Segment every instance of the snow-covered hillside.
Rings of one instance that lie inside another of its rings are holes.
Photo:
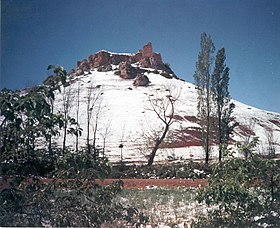
[[[153,136],[163,129],[163,125],[157,116],[155,112],[151,111],[151,100],[159,99],[157,100],[166,99],[167,94],[178,98],[175,105],[176,122],[171,125],[170,134],[166,141],[155,157],[155,161],[159,161],[173,158],[177,159],[184,158],[188,158],[199,159],[204,157],[196,132],[195,127],[198,127],[196,116],[197,112],[197,95],[194,85],[175,78],[166,78],[153,69],[149,69],[145,68],[144,74],[149,78],[150,82],[149,86],[133,86],[134,79],[124,79],[115,73],[119,66],[111,64],[110,69],[104,72],[98,71],[95,67],[81,75],[72,77],[70,85],[56,94],[55,107],[56,111],[62,111],[63,107],[63,96],[70,96],[70,115],[76,119],[76,115],[79,101],[79,122],[83,131],[79,146],[84,146],[86,142],[87,122],[87,109],[89,102],[92,109],[92,115],[90,123],[90,129],[91,139],[93,139],[95,124],[97,123],[96,145],[103,147],[105,144],[105,155],[112,161],[119,161],[121,158],[126,161],[134,162],[147,160],[145,156],[151,152],[152,140]],[[260,141],[258,151],[266,151],[268,147],[268,136],[269,132],[273,132],[273,140],[275,143],[276,153],[280,153],[280,114],[257,109],[234,100],[231,101],[236,105],[234,112],[235,121],[240,124],[235,130],[233,139],[237,141],[243,141],[255,136],[259,137]],[[67,140],[67,144],[74,147],[75,143],[75,136],[68,136]],[[217,157],[217,152],[214,146],[211,157]],[[58,139],[58,143],[62,143],[62,137]],[[124,148],[119,148],[121,143]]]

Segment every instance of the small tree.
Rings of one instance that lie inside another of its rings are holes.
[[[1,115],[3,119],[0,130],[1,134],[1,157],[10,160],[9,157],[13,157],[12,161],[16,165],[21,159],[21,162],[31,162],[37,144],[36,143],[39,137],[44,137],[48,142],[50,138],[58,133],[58,129],[62,127],[63,123],[63,119],[59,118],[62,116],[52,114],[51,106],[48,102],[49,100],[49,96],[54,97],[53,93],[48,90],[50,89],[43,87],[38,87],[37,89],[25,94],[6,90],[2,91],[0,95]],[[49,148],[49,153],[51,153],[51,148]]]
[[[49,151],[36,148],[36,140],[40,140],[40,146],[45,138],[48,142],[50,136],[58,134],[57,128],[63,128],[65,120],[62,115],[56,115],[52,113],[51,106],[48,102],[49,88],[41,87],[29,93],[23,92],[22,93],[6,90],[0,91],[0,150],[1,154],[0,167],[1,182],[6,187],[0,190],[0,226],[72,226],[101,227],[102,223],[111,222],[115,219],[122,219],[129,222],[133,226],[133,217],[138,211],[131,207],[126,208],[113,200],[122,188],[122,181],[116,182],[104,188],[96,184],[95,178],[103,178],[109,174],[110,168],[108,161],[104,159],[95,161],[87,151],[81,151],[81,153],[72,153],[66,150],[61,156],[49,156]],[[52,176],[50,179],[40,177]],[[50,165],[52,169],[46,170]],[[42,162],[42,166],[37,165]]]
[[[254,137],[254,135],[255,119],[251,119],[248,121],[248,125],[246,126],[245,127],[245,131],[241,134],[241,138],[242,138],[240,142],[237,142],[237,147],[241,149],[239,150],[246,160],[251,154],[252,150],[258,143],[258,138],[256,137]]]
[[[67,135],[70,134],[74,134],[77,136],[80,134],[82,129],[78,127],[78,124],[74,118],[73,118],[69,115],[71,107],[71,103],[73,99],[72,94],[72,86],[71,82],[67,79],[67,73],[65,69],[61,66],[59,66],[49,65],[48,70],[52,70],[56,74],[52,77],[54,77],[56,82],[56,86],[53,88],[57,88],[61,93],[62,99],[62,114],[64,119],[63,124],[63,135],[62,150],[64,153],[66,149],[66,145]]]
[[[111,128],[110,130],[111,126],[111,121],[110,121],[106,123],[107,124],[103,126],[103,131],[100,131],[99,134],[101,135],[103,143],[102,149],[103,151],[103,158],[105,157],[106,145],[106,141],[108,137],[112,135]]]
[[[76,128],[77,132],[80,128],[79,120],[80,110],[80,82],[78,79],[77,86],[76,102],[76,119],[77,123]],[[76,135],[76,141],[75,145],[76,151],[77,153],[79,149],[79,136],[81,135],[77,134]]]
[[[86,107],[87,123],[87,134],[86,145],[88,153],[91,153],[91,148],[93,147],[94,151],[94,155],[97,152],[95,147],[96,137],[97,132],[98,120],[100,113],[101,104],[100,97],[102,93],[101,94],[100,87],[98,86],[94,87],[92,84],[88,89],[86,98],[86,102],[87,108]],[[91,145],[90,140],[90,134],[91,126],[93,126],[93,133],[94,133],[93,137],[94,137],[93,141],[93,145]],[[95,121],[92,125],[93,118],[95,114]],[[94,156],[95,158],[97,157],[95,156]]]
[[[150,166],[153,164],[156,153],[160,146],[163,141],[167,135],[171,125],[174,123],[175,119],[174,120],[175,110],[175,104],[178,99],[179,99],[180,93],[175,91],[170,87],[162,88],[168,93],[163,97],[152,99],[150,95],[148,98],[150,106],[149,110],[155,113],[157,117],[163,124],[163,130],[159,133],[155,140],[154,145],[152,151],[149,156],[148,162],[148,166]]]
[[[275,157],[276,147],[276,142],[273,131],[272,129],[265,129],[265,136],[267,141],[268,147],[268,156],[269,158],[273,158]]]
[[[232,157],[229,151],[230,157],[222,162],[214,164],[212,169],[212,173],[208,179],[208,186],[198,191],[197,199],[199,203],[204,202],[209,206],[213,206],[205,217],[199,215],[199,219],[194,227],[257,227],[264,222],[275,227],[279,225],[280,201],[280,175],[279,162],[277,161],[263,159],[252,153],[247,159]],[[256,141],[252,143],[250,148],[246,147],[251,151],[256,145]],[[244,151],[242,145],[238,150]]]

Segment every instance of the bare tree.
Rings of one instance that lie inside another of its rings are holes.
[[[78,131],[80,126],[79,121],[80,104],[80,86],[81,84],[79,79],[78,78],[77,87],[76,103],[76,123],[77,121],[76,130]],[[76,144],[75,142],[76,146],[75,144],[76,150],[77,153],[79,149],[79,134],[76,134]]]
[[[66,147],[67,130],[70,119],[69,114],[71,106],[72,96],[72,87],[70,83],[69,86],[63,86],[62,97],[62,104],[64,121],[63,132],[63,140],[62,151],[65,151]]]
[[[248,122],[248,124],[239,126],[240,129],[241,127],[241,132],[240,136],[241,138],[241,142],[238,142],[237,145],[238,147],[243,148],[242,153],[246,160],[250,155],[250,154],[252,151],[252,146],[250,145],[258,145],[255,143],[257,138],[255,135],[254,130],[256,123],[256,119],[253,118],[248,121],[244,120],[244,122]]]
[[[112,133],[110,129],[111,127],[111,121],[108,121],[104,127],[103,125],[104,129],[104,130],[100,132],[100,134],[102,138],[103,145],[102,146],[103,154],[103,158],[105,157],[106,145],[106,141],[107,139]]]
[[[269,128],[266,128],[265,131],[265,135],[268,145],[268,154],[269,158],[273,158],[275,157],[276,147],[275,149],[276,145],[276,141],[274,135],[273,130]]]
[[[124,143],[123,145],[125,135],[126,127],[125,123],[122,128],[121,138],[119,147],[120,149],[120,158],[121,164],[123,161],[123,151]]]
[[[99,99],[101,94],[100,87],[91,85],[91,86],[87,88],[86,105],[86,110],[87,122],[86,126],[87,130],[86,145],[88,153],[91,153],[90,134],[90,128],[92,119],[95,112],[95,107],[98,106],[97,103]],[[95,127],[96,130],[97,132],[97,127]]]
[[[175,104],[178,99],[180,95],[180,92],[179,92],[175,89],[170,87],[164,87],[163,90],[168,93],[165,96],[161,97],[156,97],[152,99],[151,95],[148,98],[150,106],[148,109],[149,110],[155,113],[157,117],[161,122],[163,124],[163,128],[161,132],[158,132],[158,134],[154,142],[154,145],[148,159],[148,166],[150,166],[153,164],[156,153],[162,143],[167,135],[171,125],[174,123],[175,119],[174,120],[175,110]]]
[[[94,113],[93,118],[94,118],[92,122],[93,138],[92,147],[94,151],[94,156],[93,156],[95,160],[97,159],[98,155],[98,151],[96,143],[97,137],[98,128],[100,119],[100,115],[102,111],[102,98],[101,100],[99,95],[98,98],[95,103],[94,108]]]

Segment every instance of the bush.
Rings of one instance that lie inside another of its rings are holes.
[[[199,178],[206,178],[209,174],[211,170],[209,165],[205,164],[190,161],[182,163],[158,164],[150,166],[143,165],[139,166],[135,165],[125,165],[125,163],[118,164],[112,167],[112,172],[110,175],[111,178],[158,178],[162,179],[179,178],[190,178],[194,179]]]
[[[109,186],[103,187],[95,183],[96,177],[104,178],[110,171],[110,167],[106,159],[93,162],[90,154],[82,152],[78,154],[74,154],[69,151],[64,156],[60,156],[55,160],[51,160],[55,167],[54,178],[44,178],[34,175],[33,169],[29,174],[27,169],[20,166],[25,164],[18,164],[9,166],[10,170],[5,170],[12,175],[3,177],[6,181],[0,193],[0,202],[1,206],[0,213],[0,226],[73,226],[100,227],[102,223],[109,223],[117,219],[132,223],[137,217],[137,210],[133,207],[125,207],[113,200],[122,190],[123,183],[121,181],[115,182]]]
[[[272,160],[266,160],[252,154],[248,159],[236,158],[229,159],[214,165],[211,176],[208,180],[209,184],[207,188],[199,190],[197,197],[199,203],[205,202],[208,206],[212,206],[210,212],[205,216],[200,216],[194,226],[199,227],[259,227],[261,224],[266,223],[277,228],[280,224],[280,167],[279,162]]]

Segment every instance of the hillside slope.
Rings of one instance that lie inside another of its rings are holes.
[[[117,161],[121,159],[121,150],[118,145],[123,144],[123,159],[127,161],[140,161],[146,160],[144,155],[148,155],[151,149],[153,135],[162,129],[163,125],[155,113],[151,109],[150,99],[164,99],[168,93],[176,95],[181,94],[175,104],[176,116],[177,121],[171,126],[171,137],[167,137],[167,141],[156,156],[156,160],[162,160],[169,157],[182,158],[203,158],[203,154],[195,127],[199,126],[196,122],[196,117],[197,97],[194,85],[174,78],[168,79],[158,74],[152,73],[144,73],[148,76],[151,83],[146,87],[133,87],[133,79],[122,79],[112,71],[104,72],[99,72],[94,68],[90,74],[78,76],[63,92],[57,92],[57,98],[55,102],[55,107],[57,111],[62,111],[63,107],[63,95],[71,96],[70,115],[76,117],[78,98],[78,89],[80,90],[79,121],[80,125],[83,129],[80,145],[85,144],[87,124],[87,109],[89,94],[90,96],[91,106],[94,102],[90,127],[91,139],[93,139],[93,134],[96,121],[97,123],[96,145],[102,147],[105,140],[105,153],[111,161]],[[280,114],[268,112],[254,108],[233,100],[236,106],[234,113],[235,119],[239,124],[234,133],[233,139],[240,141],[245,140],[250,137],[257,136],[260,138],[260,149],[268,147],[267,142],[267,136],[268,130],[272,130],[274,135],[275,140],[280,138]],[[68,145],[75,145],[75,137],[68,136],[67,141]],[[213,150],[212,154],[213,158],[217,155],[217,151]],[[279,152],[280,146],[279,141],[276,147]]]

